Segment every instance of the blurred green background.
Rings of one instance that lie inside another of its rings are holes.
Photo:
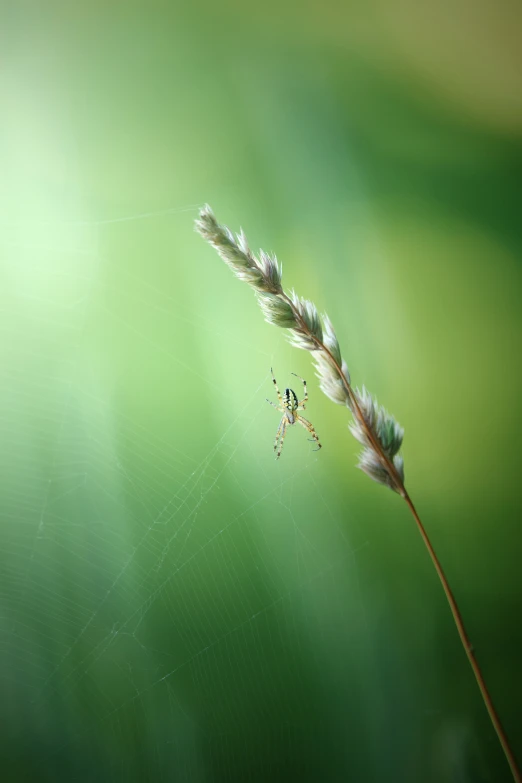
[[[330,313],[356,385],[364,383],[405,427],[406,481],[456,593],[487,682],[519,759],[521,684],[520,474],[522,283],[521,171],[520,6],[505,1],[326,3],[21,3],[2,9],[1,260],[1,658],[2,769],[6,781],[425,781],[510,781],[509,772],[462,649],[440,586],[403,501],[355,469],[357,445],[347,430],[348,413],[320,394],[307,354],[288,347],[283,332],[264,323],[253,297],[192,229],[199,206],[209,202],[220,219],[284,261],[284,283]],[[264,401],[271,396],[270,366],[283,389],[297,372],[309,380],[309,415],[324,446],[315,454],[302,431],[290,430],[279,463],[271,451],[279,416]]]

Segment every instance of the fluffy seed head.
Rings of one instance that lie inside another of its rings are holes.
[[[396,421],[363,386],[362,391],[356,389],[354,393],[365,425],[359,419],[355,410],[354,419],[349,426],[353,435],[364,447],[358,466],[373,479],[388,486],[396,491],[400,490],[395,477],[375,448],[369,435],[371,433],[380,446],[384,454],[393,464],[403,484],[404,482],[404,466],[402,457],[398,456],[403,440],[404,430]]]
[[[312,352],[320,350],[323,338],[323,332],[321,320],[319,313],[315,305],[310,301],[298,296],[295,291],[292,291],[289,296],[295,314],[297,325],[293,330],[289,338],[292,345]]]
[[[257,296],[260,307],[267,322],[280,327],[293,329],[297,324],[294,311],[291,306],[287,301],[276,295],[267,293],[260,293]]]
[[[335,364],[333,364],[329,356],[323,352],[316,352],[314,355],[316,374],[319,380],[321,389],[326,395],[330,399],[337,404],[345,405],[349,405],[349,394],[344,381],[340,375]],[[349,384],[350,382],[350,375],[346,363],[341,360],[341,367],[344,377]]]
[[[206,205],[200,212],[199,217],[195,223],[195,229],[212,245],[238,278],[248,283],[258,291],[277,294],[282,294],[281,279],[282,270],[275,259],[262,252],[262,260],[257,259],[250,249],[243,230],[236,236],[225,226],[218,223],[210,207]]]

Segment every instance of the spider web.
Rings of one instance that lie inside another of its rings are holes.
[[[170,239],[190,230],[195,208],[129,216],[111,220],[4,225],[3,253],[7,272],[3,311],[1,664],[2,700],[9,713],[7,768],[13,779],[32,773],[41,780],[239,780],[338,779],[339,770],[368,770],[371,753],[365,726],[374,707],[368,681],[364,684],[370,712],[348,720],[351,702],[360,704],[364,668],[372,654],[359,579],[369,542],[347,532],[358,523],[343,495],[333,500],[325,484],[335,461],[320,461],[304,438],[287,437],[282,461],[274,463],[271,447],[278,420],[263,398],[273,393],[269,371],[273,357],[247,343],[259,371],[256,382],[244,386],[238,358],[248,341],[230,330],[223,334],[230,347],[229,371],[235,365],[240,392],[233,401],[197,353],[186,358],[172,337],[181,330],[203,342],[217,330],[205,311],[152,281],[142,262],[111,278],[111,243],[118,230],[165,232]],[[141,361],[151,360],[145,392],[138,407],[121,394],[128,382],[118,359],[120,348],[131,342],[137,381]],[[104,346],[115,366],[99,363]],[[171,392],[165,393],[165,378],[176,379]],[[99,319],[111,333],[97,334]],[[174,261],[172,280],[180,274]],[[156,387],[160,403],[150,395]]]

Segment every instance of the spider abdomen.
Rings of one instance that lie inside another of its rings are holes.
[[[284,393],[283,398],[284,407],[292,412],[297,410],[298,406],[298,402],[297,397],[295,393],[292,389],[287,388]]]

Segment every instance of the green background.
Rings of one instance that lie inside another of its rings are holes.
[[[218,218],[283,260],[283,282],[330,313],[355,384],[365,384],[404,426],[406,481],[456,594],[480,663],[516,753],[522,758],[520,503],[521,172],[520,7],[507,2],[326,2],[311,4],[18,3],[2,9],[1,280],[0,660],[2,769],[8,781],[434,781],[507,781],[511,779],[434,572],[405,503],[355,470],[357,445],[347,430],[349,414],[319,392],[308,354],[289,347],[282,331],[264,323],[254,298],[192,229],[200,205],[210,202]],[[271,396],[270,366],[283,389],[297,372],[309,380],[309,414],[324,447],[313,453],[303,431],[290,430],[279,463],[271,451],[279,416],[264,401]]]

